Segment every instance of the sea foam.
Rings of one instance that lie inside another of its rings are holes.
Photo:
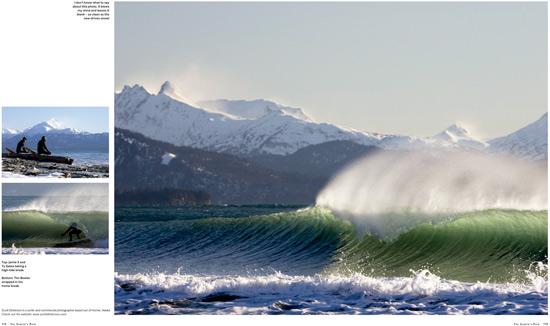
[[[483,314],[509,313],[530,314],[547,313],[547,295],[546,288],[534,285],[518,284],[465,283],[444,280],[427,270],[411,271],[411,277],[387,278],[374,278],[358,274],[346,277],[336,275],[318,276],[291,276],[278,273],[262,276],[203,276],[179,274],[144,274],[122,275],[115,272],[116,312],[120,314],[319,314]],[[507,305],[502,304],[505,299]]]

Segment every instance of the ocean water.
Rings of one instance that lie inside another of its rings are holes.
[[[109,224],[108,217],[108,196],[93,196],[87,196],[2,196],[2,254],[67,254],[108,253]],[[69,235],[61,236],[72,222],[76,222],[78,226],[83,232],[80,237],[85,236],[92,241],[91,248],[52,248],[57,243],[69,241]]]
[[[337,174],[318,195],[315,207],[253,206],[154,207],[115,207],[115,309],[118,314],[294,314],[350,315],[355,314],[482,315],[548,315],[548,171],[546,162],[526,162],[472,153],[396,152],[387,151],[360,159]]]
[[[81,150],[58,150],[52,150],[52,155],[61,156],[66,156],[70,157],[74,159],[74,164],[95,165],[109,165],[109,153],[108,149],[98,150],[86,149]]]
[[[115,309],[118,314],[407,314],[548,314],[548,215],[546,210],[490,209],[452,214],[441,220],[415,223],[388,238],[370,231],[324,207],[245,206],[163,207],[115,207]],[[393,220],[411,220],[411,215],[392,215]]]

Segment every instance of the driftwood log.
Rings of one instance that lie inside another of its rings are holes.
[[[67,164],[71,165],[75,160],[69,157],[38,154],[28,153],[13,153],[2,153],[2,158],[18,158],[22,159],[38,161],[43,162],[50,162]]]

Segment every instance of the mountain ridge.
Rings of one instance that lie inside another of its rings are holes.
[[[345,140],[368,146],[375,146],[387,149],[408,149],[443,148],[447,150],[457,150],[459,146],[453,143],[428,137],[393,135],[360,131],[327,123],[315,123],[300,109],[283,107],[273,102],[274,109],[268,105],[263,115],[259,114],[257,104],[264,105],[263,100],[251,101],[226,101],[200,102],[210,107],[210,111],[177,100],[163,93],[152,94],[136,83],[133,87],[125,86],[121,92],[115,94],[115,127],[142,133],[149,138],[168,142],[180,146],[190,146],[207,150],[244,156],[263,154],[287,155],[307,146],[335,140]],[[234,106],[243,103],[254,106],[249,112],[236,118]],[[230,104],[233,108],[223,110],[212,103]],[[212,112],[215,108],[219,112]]]
[[[409,136],[360,131],[328,123],[316,123],[300,109],[283,106],[267,100],[222,100],[202,101],[196,106],[178,100],[179,96],[171,83],[165,82],[157,94],[150,93],[140,85],[124,86],[123,90],[115,94],[115,127],[137,132],[152,139],[168,142],[178,146],[187,146],[245,157],[251,157],[265,154],[280,155],[290,155],[305,147],[333,141],[350,141],[363,146],[375,146],[383,149],[396,150],[421,150],[472,151],[487,152],[499,155],[514,155],[526,159],[548,158],[543,145],[532,147],[523,143],[524,151],[509,151],[495,150],[499,146],[474,138],[462,125],[454,124],[432,137]],[[534,136],[520,138],[524,143],[532,140]],[[531,155],[529,149],[537,147],[538,153]],[[538,135],[537,140],[546,136]],[[543,134],[539,128],[537,133]]]

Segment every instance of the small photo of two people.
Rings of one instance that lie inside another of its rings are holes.
[[[25,146],[25,142],[27,141],[27,137],[24,137],[18,142],[16,150],[16,153],[28,153],[50,155],[52,154],[46,145],[47,138],[43,135],[37,145],[37,150],[35,151]]]
[[[109,178],[109,107],[2,107],[2,178],[25,178],[30,177],[53,178]]]

